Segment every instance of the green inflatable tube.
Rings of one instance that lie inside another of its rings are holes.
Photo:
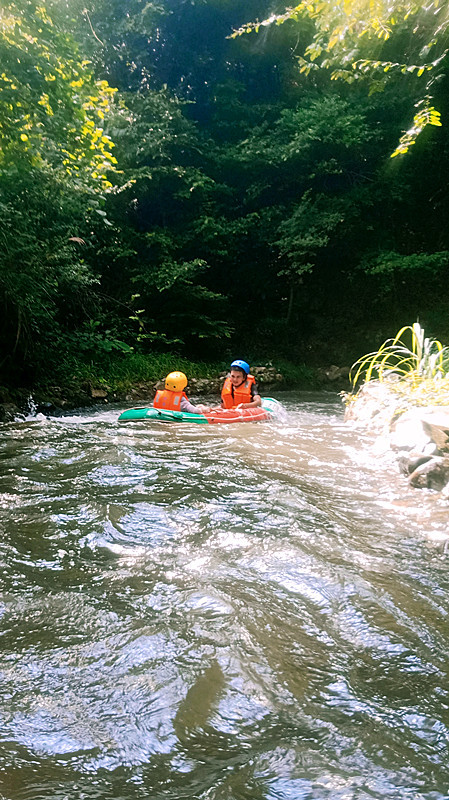
[[[274,398],[262,398],[262,407],[242,410],[238,412],[234,410],[221,410],[209,412],[205,414],[195,414],[184,412],[158,409],[151,407],[130,409],[122,413],[118,418],[118,422],[135,421],[155,421],[171,423],[180,423],[207,424],[259,421],[272,419],[282,407]]]
[[[130,409],[124,412],[119,416],[118,421],[128,421],[133,420],[171,422],[188,422],[198,424],[208,424],[208,421],[204,415],[175,411],[157,409],[152,407],[146,408],[138,408]]]

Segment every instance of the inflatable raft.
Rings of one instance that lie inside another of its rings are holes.
[[[202,424],[209,424],[264,421],[274,418],[281,405],[274,398],[263,398],[261,407],[242,409],[218,409],[202,414],[195,414],[184,412],[157,409],[152,407],[130,409],[122,413],[118,418],[118,422],[133,421],[151,421]]]

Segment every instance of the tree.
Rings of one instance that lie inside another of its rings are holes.
[[[108,175],[114,167],[113,144],[105,129],[105,122],[114,92],[105,81],[96,81],[86,60],[81,57],[73,38],[54,24],[44,2],[37,3],[32,0],[17,0],[3,4],[0,14],[0,206],[2,257],[0,268],[0,302],[2,306],[2,332],[6,351],[0,362],[36,364],[49,342],[60,338],[66,320],[91,313],[96,300],[91,292],[97,277],[84,258],[77,238],[81,241],[87,226],[95,228],[95,219],[104,226],[103,192],[112,186]]]
[[[4,3],[0,11],[0,61],[2,68],[0,75],[0,139],[1,145],[0,166],[2,170],[13,169],[15,164],[24,169],[33,169],[46,164],[66,177],[88,181],[96,190],[108,185],[106,173],[116,161],[111,151],[113,144],[105,130],[104,121],[109,110],[114,90],[104,81],[96,81],[89,67],[89,62],[80,57],[74,40],[66,33],[56,28],[43,3],[38,3],[33,0],[17,0]]]
[[[431,0],[426,4],[412,0],[348,0],[341,3],[319,1],[302,2],[281,14],[274,14],[261,22],[248,23],[233,33],[234,37],[274,25],[280,25],[286,22],[304,27],[305,22],[313,22],[314,30],[302,55],[298,56],[300,72],[307,74],[320,69],[330,70],[332,79],[342,79],[349,83],[361,78],[369,77],[372,90],[379,90],[388,79],[394,79],[397,75],[413,79],[424,77],[424,89],[415,102],[417,109],[411,127],[401,138],[392,156],[407,152],[418,136],[428,125],[441,126],[440,112],[431,104],[436,85],[446,66],[449,49],[449,5],[441,0]]]
[[[205,173],[203,146],[195,124],[183,115],[185,104],[167,91],[142,90],[135,93],[123,93],[111,119],[111,128],[122,170],[117,179],[118,185],[108,198],[108,217],[114,222],[118,243],[110,242],[102,251],[102,260],[107,266],[102,275],[103,286],[109,295],[119,299],[138,295],[140,307],[137,322],[139,327],[138,346],[143,350],[171,344],[182,345],[220,339],[229,335],[229,326],[223,319],[223,297],[208,286],[209,265],[198,241],[193,242],[192,227],[196,218],[209,203],[215,188],[214,180]]]
[[[312,202],[310,192],[306,192],[300,202],[296,205],[292,214],[279,227],[279,239],[277,243],[284,265],[278,274],[286,278],[289,294],[286,321],[288,326],[291,320],[296,289],[302,282],[304,275],[312,271],[321,252],[328,247],[333,231],[344,222],[343,202],[336,200],[330,201],[326,196],[316,196]]]

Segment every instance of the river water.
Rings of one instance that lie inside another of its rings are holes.
[[[438,800],[449,797],[448,601],[449,597],[448,500],[435,492],[409,489],[389,453],[381,453],[372,437],[345,424],[338,396],[298,394],[278,395],[286,410],[279,422],[207,426],[116,422],[121,409],[106,408],[47,419],[41,416],[0,426],[0,577],[0,797],[10,800],[365,800]]]

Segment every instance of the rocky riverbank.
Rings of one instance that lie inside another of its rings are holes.
[[[436,490],[449,497],[449,405],[412,406],[404,395],[399,393],[390,385],[373,381],[363,386],[357,396],[349,401],[344,418],[357,427],[372,430],[378,436],[378,448],[391,449],[395,454],[399,470],[404,474],[412,487]]]
[[[132,406],[150,404],[154,397],[156,390],[163,387],[162,376],[160,380],[139,382],[122,389],[102,383],[87,382],[65,386],[50,386],[43,389],[10,389],[0,386],[0,422],[11,421],[21,414],[40,413],[47,415],[58,415],[72,409],[112,403],[126,403]],[[349,367],[329,366],[310,370],[313,377],[311,387],[301,386],[300,388],[326,389],[337,392],[349,388]],[[274,366],[261,366],[251,368],[260,390],[264,395],[284,389],[294,388]],[[227,371],[210,378],[189,377],[188,391],[192,401],[204,396],[219,396]]]

